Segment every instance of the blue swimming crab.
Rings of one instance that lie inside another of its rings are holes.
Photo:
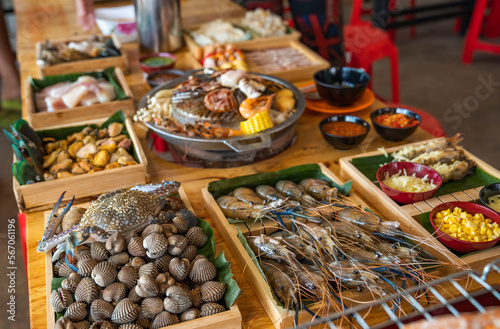
[[[66,263],[76,271],[73,261],[75,247],[84,243],[91,243],[95,241],[105,242],[110,235],[117,231],[125,235],[142,230],[148,224],[165,222],[167,217],[162,211],[166,206],[175,212],[185,208],[181,199],[172,196],[179,190],[180,183],[173,181],[158,184],[138,185],[130,189],[123,189],[101,195],[97,200],[93,201],[77,224],[59,234],[55,234],[56,230],[61,227],[63,219],[73,205],[74,197],[58,216],[57,213],[64,195],[60,197],[49,216],[49,220],[37,248],[38,252],[47,252],[57,246],[52,261],[57,260],[62,252],[66,252]]]

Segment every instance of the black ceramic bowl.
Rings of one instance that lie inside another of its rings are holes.
[[[480,200],[484,206],[491,208],[488,203],[488,198],[489,198],[495,195],[500,194],[500,183],[495,183],[484,186],[480,191],[479,196]],[[495,211],[497,210],[492,209]]]
[[[345,67],[332,67],[317,72],[313,75],[318,92],[322,99],[335,106],[346,106],[351,104],[362,96],[368,84],[370,77],[364,70],[355,68]]]
[[[151,87],[154,88],[161,85],[166,83],[172,80],[180,77],[185,75],[187,73],[181,70],[169,69],[167,69],[165,70],[156,71],[147,75],[146,80]]]
[[[378,134],[385,139],[391,141],[400,141],[408,137],[413,134],[421,122],[421,117],[416,113],[407,109],[401,108],[383,108],[374,111],[370,114],[370,118],[373,125]],[[381,114],[385,114],[388,113],[400,113],[414,118],[418,120],[418,124],[414,126],[406,128],[394,128],[382,125],[377,123],[374,118]]]
[[[370,131],[370,127],[369,123],[359,117],[347,115],[339,115],[337,116],[331,116],[324,119],[319,123],[319,127],[323,136],[325,140],[333,146],[338,149],[345,150],[353,148],[362,142]],[[366,132],[360,135],[349,137],[339,136],[331,134],[325,131],[323,127],[326,124],[332,122],[351,122],[355,123],[360,124],[366,128]]]

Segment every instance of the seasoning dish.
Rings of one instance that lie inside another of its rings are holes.
[[[427,166],[421,164],[409,162],[391,162],[379,168],[376,174],[377,179],[383,192],[395,201],[403,204],[407,204],[425,200],[431,197],[439,188],[442,184],[442,179],[438,172]],[[436,186],[431,189],[419,192],[408,192],[396,189],[389,186],[384,182],[386,179],[398,174],[401,175],[411,177],[413,176],[418,179],[429,179],[427,180]]]
[[[491,219],[492,223],[500,224],[500,215],[491,209],[482,205],[471,202],[448,202],[437,206],[430,212],[430,220],[437,238],[446,246],[456,251],[463,253],[468,253],[486,249],[493,247],[500,239],[499,237],[491,241],[479,242],[465,241],[452,237],[440,230],[436,222],[436,215],[442,211],[448,209],[452,211],[457,207],[461,209],[462,212],[466,212],[473,216],[476,214],[482,214],[486,218]]]
[[[375,129],[380,136],[385,139],[391,141],[400,141],[408,137],[413,134],[421,122],[421,117],[416,113],[407,109],[401,108],[382,108],[372,112],[370,115],[370,118]],[[390,114],[397,115],[404,115],[401,119],[405,120],[406,118],[410,123],[411,119],[417,120],[417,123],[410,126],[405,127],[398,124],[397,123],[393,126],[389,126],[381,124],[377,118],[381,116],[390,115]],[[407,118],[411,118],[410,120]]]
[[[322,99],[335,106],[346,106],[351,104],[362,96],[368,84],[370,77],[363,69],[360,69],[348,67],[332,67],[316,72],[313,76],[318,92]]]
[[[496,202],[496,206],[491,205],[491,198],[496,196],[500,200],[500,181],[499,183],[495,183],[484,186],[480,191],[479,196],[479,198],[482,204],[487,207],[492,209],[498,213],[500,213],[500,201],[497,201]]]
[[[345,150],[354,148],[364,140],[370,130],[370,126],[369,123],[359,117],[347,115],[340,115],[338,116],[331,116],[324,119],[319,123],[319,127],[325,140],[337,149]]]
[[[143,56],[139,60],[139,66],[145,73],[150,74],[157,71],[169,69],[173,68],[176,62],[176,56],[172,54],[164,52],[159,53],[155,53]]]
[[[156,71],[147,75],[146,80],[149,85],[153,88],[154,88],[161,85],[166,83],[183,76],[186,74],[183,70],[168,69],[166,70],[162,70]]]

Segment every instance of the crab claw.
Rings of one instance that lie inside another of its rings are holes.
[[[62,221],[64,217],[71,207],[75,199],[74,195],[72,199],[58,217],[57,213],[60,207],[62,201],[66,192],[64,191],[54,206],[52,211],[48,218],[47,224],[42,236],[42,240],[39,243],[37,249],[38,252],[46,252],[57,245],[53,243],[49,243],[50,239],[55,236],[55,232],[61,225]]]
[[[81,244],[87,240],[90,236],[89,229],[87,228],[80,231],[74,231],[70,233],[64,245],[65,253],[65,261],[67,265],[75,271],[79,271],[76,266],[75,255],[75,247]]]

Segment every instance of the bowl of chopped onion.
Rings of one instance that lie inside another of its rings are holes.
[[[381,189],[384,193],[399,203],[406,204],[422,201],[431,197],[442,184],[442,179],[438,172],[427,166],[416,163],[408,162],[391,162],[379,168],[376,175],[378,181]]]
[[[430,221],[437,237],[443,244],[452,249],[461,253],[468,253],[493,247],[500,239],[500,215],[491,209],[482,205],[471,202],[448,202],[437,206],[430,212]]]

